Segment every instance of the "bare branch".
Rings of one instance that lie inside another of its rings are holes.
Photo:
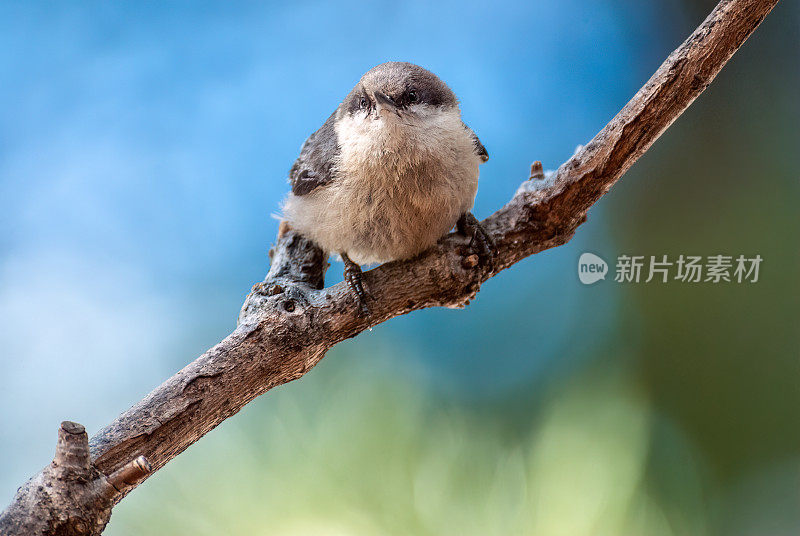
[[[107,477],[108,483],[112,485],[116,490],[121,491],[130,486],[135,486],[140,482],[153,470],[145,456],[139,456],[116,471],[111,475]]]
[[[321,251],[306,239],[283,226],[272,252],[272,265],[265,281],[254,286],[242,309],[238,326],[232,334],[173,376],[91,439],[91,466],[86,464],[85,433],[79,425],[62,424],[56,460],[19,490],[11,506],[0,517],[0,533],[9,535],[34,534],[100,534],[114,504],[144,479],[257,396],[278,385],[303,376],[335,344],[387,319],[419,309],[435,306],[462,307],[473,298],[484,281],[527,256],[568,242],[590,209],[706,87],[774,6],[778,0],[723,0],[696,31],[668,59],[611,122],[553,174],[542,181],[541,164],[532,166],[530,179],[523,183],[509,203],[483,222],[498,247],[494,272],[477,266],[463,238],[452,233],[427,252],[410,261],[385,264],[364,274],[364,283],[374,299],[369,304],[372,315],[365,319],[344,284],[322,289],[326,263]]]
[[[108,479],[90,463],[89,437],[82,425],[69,421],[63,421],[59,429],[55,456],[51,463],[19,489],[12,503],[0,516],[0,532],[3,536],[24,535],[47,535],[72,536],[100,534],[108,522],[113,507],[123,495],[123,491],[138,483],[149,471],[149,464],[144,456],[138,457]]]
[[[53,466],[60,478],[81,477],[90,471],[90,458],[88,437],[84,427],[80,424],[69,421],[63,421],[58,431],[58,438]]]

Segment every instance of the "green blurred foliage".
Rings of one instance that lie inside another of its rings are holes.
[[[577,378],[551,389],[538,413],[530,416],[519,437],[511,438],[500,427],[457,406],[437,403],[401,368],[377,370],[338,355],[341,366],[323,364],[312,376],[261,400],[172,462],[118,507],[108,533],[114,535],[150,533],[157,526],[159,533],[179,535],[244,534],[332,535],[347,534],[534,534],[551,535],[596,534],[704,534],[701,513],[683,512],[672,520],[650,493],[644,476],[648,460],[652,414],[648,401],[629,376],[612,370]],[[697,481],[690,470],[674,476],[673,481],[685,494],[696,495]],[[685,444],[677,448],[688,457]]]
[[[779,461],[800,452],[800,375],[800,329],[800,250],[798,246],[800,179],[797,126],[800,119],[800,80],[797,33],[788,41],[789,28],[798,26],[797,13],[779,6],[706,92],[628,174],[606,201],[608,213],[612,215],[619,251],[641,255],[718,254],[759,254],[765,259],[757,285],[688,285],[680,283],[625,286],[623,302],[627,306],[618,330],[637,334],[635,366],[659,408],[677,418],[707,455],[713,475],[724,484],[768,460]]]

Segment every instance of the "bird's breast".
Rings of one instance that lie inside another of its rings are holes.
[[[335,126],[339,151],[334,167],[337,176],[344,180],[355,180],[378,188],[406,182],[405,186],[413,186],[428,181],[446,180],[445,175],[461,174],[465,171],[475,170],[480,162],[475,155],[473,140],[463,125],[457,107],[447,110],[432,109],[420,114],[401,116],[388,115],[377,119],[365,114],[346,115],[338,120]]]
[[[454,226],[459,216],[471,208],[476,194],[480,159],[475,152],[473,143],[456,110],[456,114],[442,114],[427,123],[427,128],[395,122],[384,123],[376,120],[361,121],[351,118],[340,119],[336,126],[339,150],[334,166],[334,181],[304,196],[290,196],[286,206],[286,213],[295,226],[312,238],[326,250],[346,253],[357,263],[376,263],[412,257],[433,245]]]

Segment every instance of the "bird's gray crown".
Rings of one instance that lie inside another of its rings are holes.
[[[342,104],[342,110],[350,113],[374,109],[377,100],[386,97],[401,110],[413,105],[418,104],[440,107],[448,107],[457,106],[458,102],[456,96],[448,86],[433,73],[417,65],[406,62],[387,62],[374,67],[364,74]]]

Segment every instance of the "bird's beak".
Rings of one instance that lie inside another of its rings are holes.
[[[399,110],[397,105],[394,100],[393,100],[385,94],[379,91],[375,91],[373,94],[375,101],[377,105],[377,109],[379,113],[385,110],[389,113],[396,113],[399,117]]]

